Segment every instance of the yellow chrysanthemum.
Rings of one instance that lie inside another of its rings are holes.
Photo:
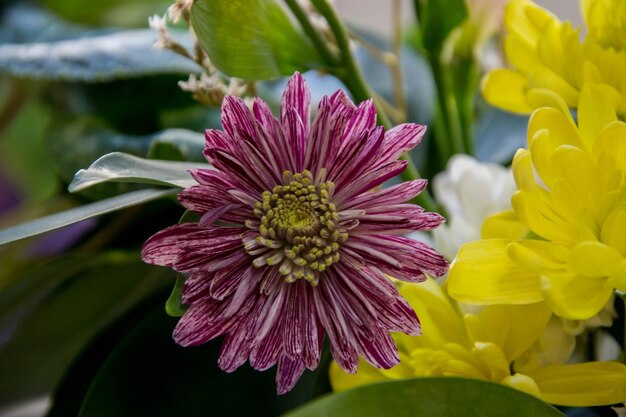
[[[516,359],[521,358],[542,333],[552,314],[543,302],[520,306],[502,305],[485,307],[478,315],[463,315],[455,302],[448,297],[444,289],[431,279],[423,283],[402,285],[400,291],[416,310],[422,321],[423,336],[411,337],[401,334],[394,335],[400,351],[401,363],[390,370],[381,370],[361,361],[357,374],[345,374],[335,363],[331,364],[330,379],[334,390],[341,391],[357,386],[379,381],[399,379],[421,376],[454,376],[488,380],[510,386],[537,396],[548,402],[559,405],[586,406],[617,403],[626,399],[626,366],[617,362],[592,362],[579,364],[539,366],[527,360],[518,366]]]
[[[569,107],[576,108],[583,86],[587,83],[604,83],[612,87],[620,100],[618,111],[621,116],[626,114],[626,94],[626,7],[622,0],[582,0],[583,12],[588,28],[588,36],[580,42],[580,28],[573,28],[569,22],[562,22],[546,10],[527,0],[512,0],[506,8],[505,23],[508,33],[505,43],[506,58],[513,68],[494,70],[487,75],[483,83],[483,92],[486,100],[495,106],[517,113],[529,113],[537,107],[526,98],[534,88],[543,88],[553,91],[561,96]]]
[[[578,105],[578,126],[574,121],[564,102],[550,91],[535,92],[529,101],[545,105],[533,113],[528,127],[528,150],[518,150],[513,163],[514,174],[519,190],[512,197],[513,210],[496,215],[486,221],[483,230],[483,240],[470,243],[462,247],[450,272],[448,283],[451,296],[459,301],[476,304],[506,303],[511,304],[527,304],[545,300],[556,314],[566,319],[584,320],[594,316],[607,304],[615,289],[626,291],[626,181],[626,124],[618,120],[610,89],[603,85],[589,85],[583,88]]]

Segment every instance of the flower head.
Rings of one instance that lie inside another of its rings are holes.
[[[516,113],[529,113],[543,104],[532,97],[532,90],[539,88],[549,89],[560,95],[569,107],[576,108],[583,86],[588,83],[604,83],[611,87],[612,93],[620,103],[617,113],[626,115],[626,84],[623,77],[626,66],[626,8],[622,0],[581,0],[588,33],[583,41],[579,40],[580,28],[575,28],[568,22],[562,22],[546,10],[528,0],[511,0],[505,11],[505,24],[509,33],[505,42],[505,52],[512,69],[497,69],[488,74],[484,81],[483,90],[486,100],[496,106]]]
[[[546,105],[533,113],[528,128],[528,149],[519,149],[512,165],[518,189],[512,199],[513,210],[488,219],[483,228],[483,240],[469,243],[461,248],[448,280],[450,294],[459,301],[482,304],[498,303],[525,304],[544,300],[559,317],[574,320],[586,320],[598,314],[610,301],[615,289],[626,292],[626,244],[622,234],[626,227],[626,124],[618,120],[610,89],[605,85],[587,84],[581,91],[577,124],[573,119],[564,102],[551,92],[543,91],[541,99]]]
[[[328,334],[334,359],[348,372],[356,372],[359,354],[376,367],[389,368],[400,360],[389,331],[418,334],[421,330],[416,314],[386,275],[409,281],[422,281],[426,274],[441,276],[448,269],[444,258],[428,246],[400,235],[418,230],[430,230],[444,221],[442,217],[405,202],[419,194],[427,184],[421,179],[378,190],[373,189],[403,171],[407,163],[397,158],[420,142],[425,127],[415,124],[403,124],[386,132],[376,125],[376,113],[372,100],[355,107],[342,90],[322,99],[312,125],[309,121],[310,93],[301,75],[296,73],[285,88],[278,121],[263,101],[257,98],[251,111],[240,98],[226,96],[222,109],[223,130],[207,130],[205,155],[216,170],[200,169],[190,172],[199,184],[180,192],[179,199],[186,208],[202,215],[200,222],[175,225],[150,237],[142,251],[145,262],[168,266],[186,275],[182,301],[189,306],[174,331],[174,339],[183,346],[197,345],[225,334],[218,366],[230,373],[248,360],[255,369],[264,370],[278,363],[277,380],[279,394],[291,389],[305,368],[313,369],[318,365],[324,333]]]

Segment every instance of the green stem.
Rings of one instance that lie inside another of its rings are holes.
[[[464,148],[467,153],[471,155],[475,155],[475,148],[473,134],[475,92],[478,89],[479,79],[478,69],[475,62],[471,57],[463,58],[458,65],[456,72],[457,78],[459,82],[456,89],[457,93],[457,103],[459,103],[459,117],[461,124],[461,130]]]
[[[327,21],[334,35],[341,54],[342,71],[336,71],[336,74],[346,86],[352,94],[357,102],[363,101],[375,96],[371,92],[367,83],[360,69],[357,65],[355,61],[349,46],[349,38],[346,30],[335,10],[326,0],[311,0],[314,5],[320,13]],[[407,152],[400,158],[408,162],[407,167],[400,177],[405,181],[417,179],[421,177],[417,168]],[[425,190],[413,200],[427,211],[436,211],[436,205],[427,190]],[[391,121],[375,98],[378,119],[381,125],[388,129],[392,127]]]
[[[311,40],[318,51],[326,63],[330,67],[335,67],[339,65],[339,58],[331,51],[326,42],[311,22],[308,15],[296,0],[284,0],[300,24],[307,35]]]

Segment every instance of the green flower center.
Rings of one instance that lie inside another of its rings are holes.
[[[319,274],[340,259],[339,246],[349,235],[339,229],[339,217],[336,207],[331,201],[334,185],[331,181],[324,181],[325,175],[323,170],[315,181],[310,171],[306,170],[301,173],[292,174],[289,170],[283,173],[282,185],[275,186],[272,191],[264,191],[261,201],[255,202],[254,215],[261,221],[258,228],[259,234],[255,241],[260,245],[272,249],[255,258],[253,263],[257,268],[266,265],[279,265],[279,271],[287,282],[293,282],[302,278],[317,286],[319,280]],[[246,245],[246,249],[250,254],[254,255],[251,245]]]

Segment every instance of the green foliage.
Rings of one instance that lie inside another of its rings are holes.
[[[418,5],[418,17],[421,30],[422,45],[428,51],[433,54],[438,55],[442,48],[444,42],[452,30],[462,23],[468,15],[466,0],[415,0]]]
[[[178,162],[144,159],[120,152],[114,152],[103,156],[95,161],[89,168],[78,171],[69,187],[69,192],[77,192],[97,184],[110,181],[119,182],[127,182],[169,186],[184,188],[197,184],[189,174],[187,170],[200,167],[211,168],[208,164]]]
[[[15,226],[0,230],[0,245],[30,237],[66,226],[83,220],[119,210],[128,207],[140,204],[166,196],[174,194],[178,189],[146,189],[128,193],[102,200],[65,211],[43,217]]]
[[[121,78],[130,78],[153,74],[165,74],[169,73],[182,74],[196,73],[201,70],[195,63],[172,52],[153,48],[156,33],[150,29],[133,30],[99,33],[70,39],[34,44],[10,44],[0,45],[0,72],[19,78],[52,81],[103,82]],[[186,33],[177,33],[176,37],[184,44],[192,45],[191,40]]]
[[[0,293],[0,321],[3,331],[2,348],[0,352],[0,374],[6,382],[0,392],[0,408],[38,396],[50,395],[73,360],[90,341],[111,323],[126,313],[142,300],[163,289],[173,279],[172,272],[142,264],[137,254],[126,255],[119,252],[106,252],[96,255],[72,255],[49,262],[35,268],[22,266],[21,270],[12,270],[9,278],[3,276],[3,287]]]
[[[165,310],[168,315],[172,317],[181,317],[186,310],[185,306],[182,303],[182,297],[185,278],[182,274],[178,274],[175,285],[167,301],[165,306]]]
[[[191,8],[191,22],[200,43],[211,58],[213,64],[221,71],[230,76],[253,80],[260,80],[273,78],[283,75],[290,75],[297,70],[302,71],[320,64],[321,60],[318,54],[309,41],[294,25],[285,11],[275,0],[197,0]]]
[[[373,384],[325,397],[288,414],[289,417],[339,416],[346,417],[374,417],[383,416],[406,417],[426,416],[431,417],[509,417],[513,415],[517,417],[564,417],[561,413],[551,406],[530,395],[502,385],[484,381],[449,377],[421,378]]]
[[[106,359],[90,385],[80,411],[80,417],[96,416],[100,417],[117,416],[149,417],[160,416],[276,416],[311,399],[326,383],[326,367],[322,366],[314,372],[306,372],[294,390],[283,396],[276,396],[274,378],[275,371],[258,372],[246,365],[229,375],[216,367],[221,340],[214,340],[196,348],[182,348],[171,341],[171,333],[177,320],[167,316],[160,305],[126,336]]]

